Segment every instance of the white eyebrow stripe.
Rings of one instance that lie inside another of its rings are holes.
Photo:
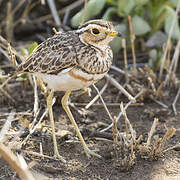
[[[89,27],[97,28],[106,29],[106,28],[96,24],[89,24],[88,26],[81,28],[77,30],[78,33],[86,31],[89,29],[91,28]]]

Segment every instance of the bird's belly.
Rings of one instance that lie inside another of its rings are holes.
[[[54,91],[59,91],[76,90],[84,88],[89,86],[101,79],[104,75],[105,74],[93,75],[89,74],[76,70],[71,70],[69,71],[64,73],[60,73],[57,75],[46,74],[40,73],[35,73],[35,76],[41,78],[44,82],[48,84],[48,88]]]

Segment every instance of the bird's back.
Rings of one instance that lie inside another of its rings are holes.
[[[60,71],[70,67],[74,67],[75,66],[90,74],[102,74],[108,71],[110,67],[112,60],[112,51],[108,45],[103,53],[102,50],[92,46],[86,44],[81,41],[78,34],[74,31],[69,31],[69,32],[57,34],[41,43],[26,60],[26,61],[19,65],[18,70],[20,72],[24,72],[37,73],[35,72],[50,74],[58,74]]]
[[[78,42],[78,38],[73,31],[69,31],[71,32],[62,33],[52,36],[54,37],[49,38],[36,47],[33,52],[26,60],[26,61],[19,65],[18,70],[18,71],[23,72],[24,72],[37,73],[35,72],[50,74],[56,74],[63,69],[66,68],[77,65],[76,64],[76,52],[74,47],[75,47]]]

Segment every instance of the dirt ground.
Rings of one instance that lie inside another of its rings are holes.
[[[17,151],[22,153],[24,158],[28,163],[35,162],[32,168],[32,172],[44,179],[46,177],[54,179],[88,179],[135,180],[169,180],[180,179],[180,148],[169,151],[164,154],[156,160],[149,158],[143,158],[137,150],[134,150],[135,154],[134,165],[128,166],[123,160],[125,154],[129,156],[130,152],[124,152],[123,147],[119,146],[115,148],[112,139],[112,128],[99,135],[97,132],[107,127],[111,122],[100,100],[97,101],[94,106],[90,107],[84,115],[77,110],[83,110],[83,106],[79,106],[76,104],[75,108],[71,107],[72,112],[81,130],[90,149],[96,150],[104,159],[92,157],[89,160],[84,153],[81,145],[75,135],[73,128],[61,106],[60,99],[64,93],[56,93],[57,100],[53,108],[55,118],[56,128],[58,132],[57,140],[60,154],[67,160],[66,164],[59,161],[34,155],[27,152],[35,152],[40,154],[40,147],[42,146],[43,155],[53,156],[53,145],[49,125],[48,116],[45,117],[42,126],[46,123],[47,127],[43,127],[32,134],[25,145]],[[180,109],[180,100],[177,104],[177,108],[178,116],[174,115],[171,105],[177,91],[173,89],[168,92],[167,96],[163,97],[162,102],[169,106],[168,110],[164,108],[151,100],[147,99],[127,108],[127,116],[138,136],[143,135],[141,143],[146,142],[148,134],[150,130],[155,117],[159,119],[159,123],[154,134],[153,138],[158,136],[161,137],[166,133],[166,128],[173,126],[176,128],[176,133],[165,145],[165,149],[179,143],[180,135],[180,119],[179,115]],[[1,126],[3,125],[8,113],[12,111],[19,112],[32,112],[34,103],[32,86],[27,81],[24,83],[17,83],[15,87],[11,87],[9,92],[16,101],[15,105],[6,98],[1,98],[0,109]],[[107,106],[113,117],[117,116],[120,111],[119,103],[123,100],[125,104],[128,100],[123,95],[119,95],[116,88],[109,84],[103,95],[105,103],[116,103],[116,106]],[[18,179],[18,177],[5,161],[0,159],[0,179]],[[92,96],[84,95],[79,95],[81,92],[74,92],[71,96],[71,103],[87,103],[97,94],[92,87]],[[20,115],[16,114],[12,123],[11,131],[16,132],[21,126],[18,118],[22,117],[30,122],[34,119],[32,115]],[[40,108],[41,110],[40,116],[44,112],[46,105],[44,96],[39,89]],[[119,132],[125,132],[125,127],[124,118],[120,118],[118,125]],[[28,129],[25,128],[16,143],[22,142],[28,134]],[[97,83],[97,87],[101,89],[105,83],[105,78],[101,82]],[[66,130],[65,136],[60,134],[61,130]],[[113,74],[112,70],[109,74]],[[100,135],[105,136],[100,138]]]
[[[180,99],[176,103],[177,115],[175,115],[172,108],[172,104],[179,88],[172,86],[167,86],[162,92],[161,100],[155,97],[149,98],[148,91],[144,97],[138,98],[136,103],[128,107],[126,111],[127,116],[136,134],[135,142],[141,136],[137,146],[126,139],[124,135],[126,128],[124,117],[121,117],[117,123],[118,132],[124,136],[118,136],[118,142],[116,146],[113,140],[113,134],[111,128],[104,132],[100,132],[112,123],[99,98],[87,111],[85,107],[97,94],[93,86],[91,98],[86,94],[81,95],[82,91],[72,92],[70,100],[70,108],[78,125],[89,148],[97,151],[98,154],[102,156],[102,160],[95,157],[88,158],[84,152],[80,142],[76,136],[74,129],[61,106],[62,92],[55,93],[56,99],[53,110],[57,135],[58,148],[60,153],[65,159],[67,163],[52,159],[53,153],[53,146],[50,123],[48,115],[45,116],[35,132],[28,138],[25,144],[21,146],[21,143],[26,139],[29,134],[29,128],[34,118],[33,114],[34,102],[34,93],[33,88],[28,79],[22,82],[12,79],[4,89],[9,93],[10,97],[0,92],[0,129],[4,126],[11,112],[15,112],[10,127],[6,134],[4,144],[11,147],[15,155],[21,154],[29,165],[31,171],[38,180],[50,179],[67,180],[180,180],[180,146],[161,154],[161,156],[150,156],[151,151],[153,155],[153,145],[158,138],[162,138],[166,133],[168,128],[174,127],[176,130],[175,134],[164,144],[163,151],[178,144],[180,140]],[[23,48],[27,48],[34,41],[40,43],[53,34],[52,27],[57,27],[52,18],[46,21],[42,19],[43,15],[51,15],[48,6],[38,6],[34,3],[35,8],[25,18],[22,12],[26,11],[25,7],[29,7],[30,1],[25,1],[24,6],[20,7],[15,16],[14,21],[20,22],[13,31],[11,26],[1,26],[2,31],[2,35],[5,39],[10,40],[12,46],[20,53]],[[125,106],[129,101],[116,87],[109,83],[102,96],[112,116],[117,116],[121,112],[120,103],[123,102]],[[0,180],[15,180],[19,178],[15,171],[11,169],[7,162],[0,158]],[[12,62],[8,61],[8,57],[7,47],[2,50],[6,52],[7,58],[0,51],[0,70],[3,70],[5,76],[15,70],[12,66]],[[153,124],[154,118],[158,118],[159,122],[153,135],[149,150],[143,154],[140,148],[144,146],[147,141],[149,132]],[[39,121],[46,109],[46,102],[43,92],[38,88],[39,104],[39,113],[37,117],[37,122]],[[61,19],[68,19],[64,26],[65,31],[71,29],[69,25],[70,18],[83,6],[83,1],[75,9],[71,8],[70,17],[65,17],[66,9],[61,14]],[[148,63],[147,50],[145,53],[136,47],[137,66]],[[135,85],[136,90],[144,86],[147,90],[147,83],[142,74],[132,80]],[[111,69],[109,74],[113,76],[121,85],[125,84],[125,76]],[[123,59],[123,52],[121,51],[119,56],[115,56],[113,65],[124,70]],[[6,21],[7,10],[6,5],[8,1],[2,1],[0,17]],[[96,84],[100,91],[107,82],[105,78]],[[132,59],[131,50],[128,49],[128,66],[131,67]],[[58,9],[63,8],[67,4],[75,1],[63,1],[65,5],[59,5]],[[162,101],[166,106],[164,107],[153,100],[153,99]],[[24,1],[14,1],[14,6],[16,9],[18,3]],[[9,27],[9,35],[4,32]],[[156,82],[157,88],[160,86],[160,82]],[[3,24],[11,25],[11,21]],[[177,74],[180,74],[180,67],[179,66]],[[135,90],[134,96],[138,94]],[[11,102],[13,97],[15,102]],[[128,83],[133,86],[131,81]],[[20,62],[20,59],[16,59]]]

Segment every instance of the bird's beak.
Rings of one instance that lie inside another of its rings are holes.
[[[108,35],[114,37],[118,37],[116,36],[121,37],[122,36],[120,32],[112,31],[114,32],[109,32]]]

